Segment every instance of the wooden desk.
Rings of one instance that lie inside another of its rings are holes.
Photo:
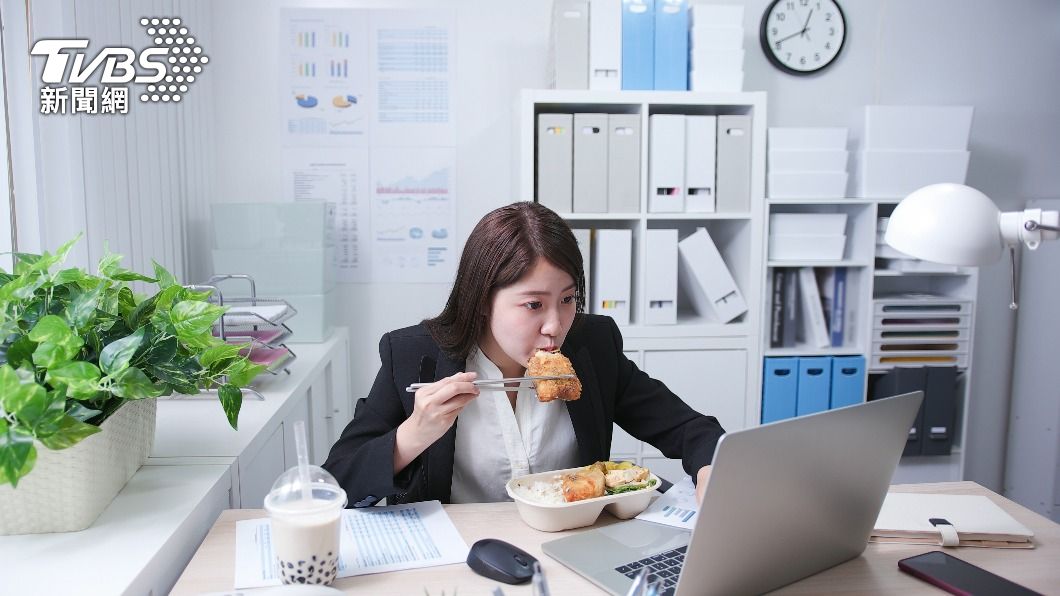
[[[1015,550],[962,548],[949,551],[965,560],[1043,593],[1060,594],[1060,526],[1049,520],[972,482],[892,486],[893,492],[929,492],[982,495],[989,497],[1035,534],[1036,550]],[[445,509],[468,544],[487,537],[502,538],[517,545],[540,559],[554,596],[572,594],[603,594],[593,584],[542,553],[541,543],[585,529],[556,533],[540,532],[527,527],[519,517],[513,502],[484,504],[447,505]],[[922,545],[870,544],[862,556],[783,588],[777,594],[902,593],[940,594],[939,590],[898,571],[897,560],[934,549]],[[464,595],[490,595],[497,583],[477,575],[463,564],[339,579],[333,586],[348,592],[386,596],[428,593],[432,596],[454,593],[456,587]],[[236,520],[264,517],[263,510],[230,510],[223,513],[174,587],[173,595],[232,590],[234,582],[234,533]],[[503,587],[506,596],[532,594],[529,584]],[[604,513],[595,527],[618,522]]]

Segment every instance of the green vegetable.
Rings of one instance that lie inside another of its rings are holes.
[[[634,484],[629,484],[611,488],[606,488],[605,491],[608,495],[618,494],[637,491],[643,489],[652,487],[656,484],[656,480],[651,479],[646,482]]]

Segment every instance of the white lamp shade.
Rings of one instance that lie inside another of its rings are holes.
[[[921,259],[940,263],[969,266],[983,265],[995,262],[1002,256],[1005,246],[999,224],[999,210],[985,194],[966,185],[947,183],[926,186],[913,192],[897,205],[890,217],[884,240],[896,250]]]

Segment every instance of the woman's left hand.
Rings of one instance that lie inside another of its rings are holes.
[[[701,467],[697,474],[696,487],[696,492],[697,504],[701,504],[703,499],[707,481],[711,473],[711,466],[709,465]]]

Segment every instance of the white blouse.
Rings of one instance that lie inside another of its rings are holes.
[[[454,467],[450,501],[454,503],[510,501],[504,486],[511,478],[533,473],[575,467],[578,461],[578,448],[573,426],[565,402],[558,400],[547,403],[538,402],[536,391],[519,391],[514,412],[506,391],[483,391],[459,413],[455,439]],[[477,372],[479,380],[504,378],[497,366],[476,347],[466,360],[466,372]]]

